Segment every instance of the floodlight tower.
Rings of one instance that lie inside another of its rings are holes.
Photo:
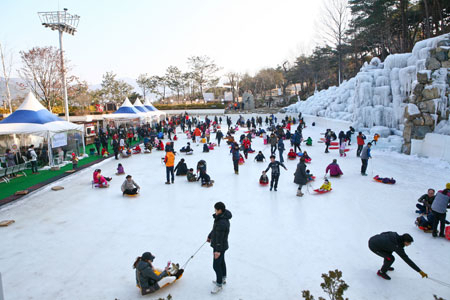
[[[65,113],[66,120],[69,121],[69,112],[67,90],[65,68],[64,64],[63,45],[62,40],[63,32],[74,35],[75,32],[78,25],[80,16],[76,15],[72,15],[67,12],[67,8],[64,8],[64,11],[42,12],[38,12],[41,23],[44,27],[49,28],[52,30],[57,30],[59,33],[60,55],[61,63],[61,68],[63,88],[64,95]]]

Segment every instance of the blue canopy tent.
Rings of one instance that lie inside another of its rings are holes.
[[[160,111],[155,107],[152,105],[148,98],[147,98],[144,103],[143,106],[149,110],[151,115],[157,117],[155,118],[160,119],[162,115],[164,118],[165,113],[161,111]]]
[[[81,133],[84,148],[84,127],[61,119],[47,110],[35,97],[31,92],[29,92],[23,102],[17,110],[0,122],[0,136],[17,135],[33,135],[42,137],[47,140],[49,150],[57,147],[64,146],[64,140],[67,144],[67,132],[72,131],[76,131]],[[54,164],[52,155],[52,151],[48,151],[50,165]]]

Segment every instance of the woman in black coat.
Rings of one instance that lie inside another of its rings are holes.
[[[187,175],[187,173],[188,169],[186,164],[184,158],[182,158],[177,165],[174,170],[175,173],[176,171],[176,176],[183,176]]]
[[[297,197],[298,195],[300,197],[304,195],[301,190],[303,185],[305,185],[307,184],[307,180],[306,169],[305,161],[304,157],[301,157],[300,161],[297,166],[296,172],[294,174],[295,177],[293,182],[299,185],[297,193]]]

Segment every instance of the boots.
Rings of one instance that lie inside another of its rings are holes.
[[[298,190],[296,195],[299,197],[302,197],[304,195],[301,190]]]

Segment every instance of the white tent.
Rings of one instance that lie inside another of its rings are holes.
[[[152,115],[154,115],[158,117],[158,119],[165,116],[167,114],[165,113],[160,111],[152,105],[148,98],[147,98],[144,103],[144,107],[148,109]]]
[[[121,121],[127,121],[137,119],[142,120],[146,118],[146,114],[142,112],[135,108],[128,98],[126,98],[122,105],[120,107],[117,111],[111,114],[107,115],[104,116],[104,119],[109,119]]]
[[[0,122],[0,135],[34,135],[46,138],[48,143],[48,150],[52,149],[52,139],[55,138],[60,140],[62,134],[69,131],[77,131],[81,132],[83,145],[84,150],[84,126],[65,121],[50,112],[43,106],[39,102],[30,91],[19,108],[9,116]],[[52,155],[52,151],[48,151],[50,164],[53,165]]]
[[[159,117],[160,114],[156,111],[152,111],[147,108],[147,107],[143,105],[139,98],[137,98],[134,104],[134,107],[143,113],[145,113],[147,117],[148,115],[149,120],[151,120],[158,121]],[[153,107],[155,110],[157,109]]]

